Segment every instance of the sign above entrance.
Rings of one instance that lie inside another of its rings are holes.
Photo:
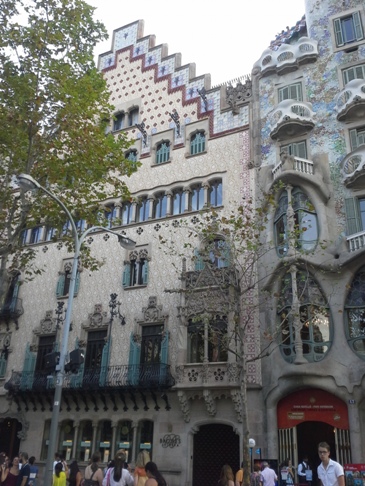
[[[349,429],[347,406],[343,401],[331,394],[325,391],[317,389],[307,389],[296,392],[282,399],[278,405],[278,428],[282,429],[291,428],[302,422],[311,421],[325,422],[337,428],[344,429]]]

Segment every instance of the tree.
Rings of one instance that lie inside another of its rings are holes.
[[[246,200],[240,204],[231,204],[232,210],[208,208],[192,218],[173,221],[171,231],[159,237],[160,246],[169,254],[183,259],[182,270],[176,266],[181,282],[180,288],[165,290],[181,294],[179,313],[186,320],[192,332],[200,333],[195,340],[195,345],[206,361],[223,361],[227,358],[215,359],[214,353],[225,351],[234,355],[239,368],[239,383],[238,402],[241,410],[243,465],[245,471],[250,471],[250,451],[249,444],[250,430],[247,403],[247,368],[249,364],[269,356],[278,345],[278,337],[282,338],[284,325],[290,318],[296,327],[295,344],[297,364],[303,363],[303,345],[301,331],[305,317],[300,303],[306,294],[310,283],[308,258],[311,256],[302,249],[302,237],[308,228],[299,225],[292,205],[288,206],[285,236],[279,241],[286,246],[287,256],[282,258],[279,265],[277,258],[272,258],[272,253],[278,251],[273,241],[267,241],[267,227],[271,223],[270,216],[277,206],[278,193],[283,187],[279,184],[256,201]],[[292,299],[290,308],[285,310],[271,326],[260,322],[260,311],[276,305],[281,296],[270,289],[269,282],[280,278],[282,283],[281,292],[289,292]],[[308,268],[300,274],[304,277],[297,288],[286,276],[292,274],[296,263]],[[244,474],[245,484],[249,484],[249,474]],[[209,355],[207,360],[207,347]]]
[[[109,102],[109,93],[102,75],[95,67],[93,59],[93,49],[97,42],[107,37],[104,26],[93,18],[94,9],[82,0],[3,0],[0,15],[0,240],[0,283],[0,302],[3,301],[9,281],[8,275],[14,268],[23,269],[29,274],[40,273],[41,269],[32,267],[34,251],[21,245],[20,239],[23,229],[42,224],[61,229],[66,219],[55,202],[38,194],[23,194],[17,190],[16,175],[20,173],[30,174],[43,185],[48,187],[58,197],[67,201],[67,205],[76,219],[85,219],[90,224],[103,222],[97,219],[100,202],[111,196],[127,197],[129,191],[120,176],[131,174],[136,168],[123,156],[129,144],[124,136],[115,137],[107,131],[113,109]]]

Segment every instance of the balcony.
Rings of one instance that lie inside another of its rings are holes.
[[[365,231],[363,231],[358,233],[351,235],[346,238],[348,243],[348,248],[349,252],[352,252],[365,248]]]
[[[270,49],[266,49],[258,61],[254,65],[253,72],[260,73],[261,77],[267,76],[274,73],[281,75],[298,69],[301,65],[316,61],[318,57],[318,42],[307,37],[301,37],[296,44],[283,44],[275,51]]]
[[[354,122],[365,119],[365,79],[355,79],[347,83],[345,87],[339,94],[336,101],[337,119],[342,122]]]
[[[270,135],[273,140],[284,140],[293,137],[301,136],[307,133],[313,129],[315,125],[314,120],[314,114],[311,103],[289,99],[281,102],[279,104],[269,115]]]
[[[0,309],[0,319],[9,322],[10,320],[14,320],[16,324],[16,329],[18,329],[18,319],[24,312],[22,304],[22,299],[16,298],[12,298],[9,302],[5,302],[5,303]]]
[[[133,410],[138,410],[138,399],[142,400],[144,408],[148,409],[148,398],[153,401],[154,407],[157,411],[160,407],[158,402],[160,398],[165,402],[167,411],[170,407],[166,391],[176,384],[170,370],[170,366],[165,364],[141,364],[139,365],[119,365],[87,370],[74,374],[69,373],[65,375],[63,385],[62,400],[68,411],[74,406],[79,411],[83,403],[85,411],[89,411],[91,404],[96,412],[102,405],[104,410],[108,410],[111,402],[115,411],[122,405],[123,410],[128,410],[128,399],[132,402]],[[34,372],[20,372],[13,371],[9,380],[5,383],[4,388],[8,391],[9,397],[15,401],[20,412],[24,406],[25,411],[29,410],[31,405],[33,410],[45,410],[47,405],[52,409],[55,381],[55,376],[44,371]]]
[[[288,156],[286,157],[282,157],[280,161],[274,168],[272,171],[274,181],[279,178],[283,172],[288,170],[292,170],[301,174],[305,174],[313,176],[314,174],[314,165],[312,161],[305,159],[293,156]]]
[[[365,145],[362,145],[353,151],[345,157],[341,163],[341,171],[344,183],[347,187],[358,188],[363,188],[365,181]]]
[[[217,388],[236,388],[240,382],[240,374],[241,366],[237,363],[226,363],[228,362],[214,363],[199,363],[182,365],[177,368],[177,380],[176,389],[190,389],[199,388],[206,386],[216,389]]]

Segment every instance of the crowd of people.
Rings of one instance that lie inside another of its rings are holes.
[[[120,449],[104,469],[100,465],[101,457],[99,453],[94,453],[83,475],[76,460],[72,460],[70,465],[57,453],[53,466],[53,486],[72,486],[167,486],[166,482],[155,463],[151,461],[148,451],[142,451],[138,454],[133,472],[127,461],[125,450]],[[10,460],[4,453],[0,453],[0,463],[1,471],[0,482],[1,486],[37,486],[38,468],[35,464],[35,456],[28,458],[28,453],[22,452],[19,456]],[[286,459],[280,466],[280,482],[275,472],[265,460],[261,466],[256,463],[249,477],[250,486],[276,486],[279,482],[281,486],[295,486],[295,472],[290,459]],[[317,469],[317,473],[320,486],[345,486],[344,470],[340,464],[330,458],[330,447],[325,441],[318,444],[318,452],[321,462]],[[234,475],[232,468],[227,464],[222,467],[218,486],[243,486],[245,472],[242,464],[240,470]],[[298,481],[302,484],[311,484],[312,472],[306,455],[297,468]]]
[[[108,463],[107,467],[103,468],[100,466],[101,457],[99,453],[94,453],[83,475],[76,460],[72,460],[69,466],[60,454],[56,453],[53,465],[53,486],[167,486],[166,482],[155,463],[151,461],[148,451],[141,451],[138,455],[133,472],[130,466],[126,461],[126,452],[123,450],[118,450],[113,460]],[[28,458],[28,453],[21,453],[18,457],[14,457],[11,461],[4,453],[0,453],[0,459],[1,471],[0,482],[1,486],[36,486],[38,475],[38,467],[34,465],[35,461],[35,456]]]

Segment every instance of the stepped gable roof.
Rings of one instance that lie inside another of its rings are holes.
[[[307,34],[307,28],[305,15],[304,15],[294,26],[290,28],[288,27],[280,33],[277,34],[275,40],[271,41],[270,46],[269,46],[272,50],[276,50],[280,45],[285,44],[290,44],[292,40]]]

